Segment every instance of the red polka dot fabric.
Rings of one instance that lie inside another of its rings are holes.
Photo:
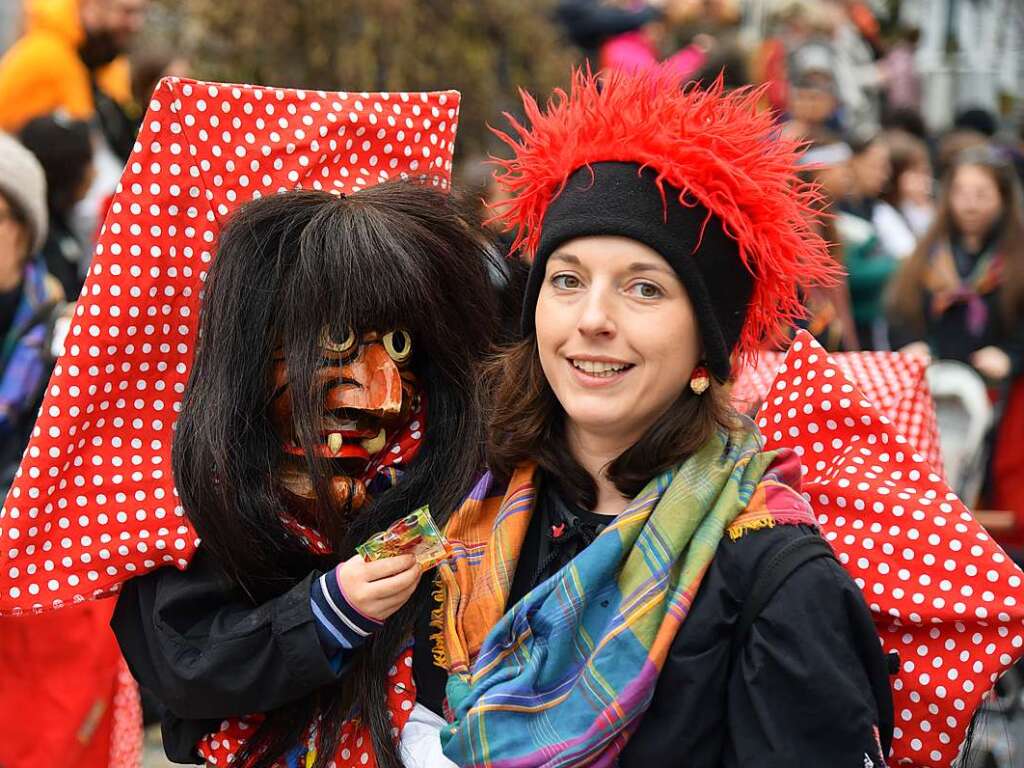
[[[831,358],[842,371],[893,424],[897,431],[905,436],[920,454],[925,458],[936,473],[945,476],[933,402],[926,378],[928,357],[891,352],[834,353]],[[785,357],[785,353],[765,352],[760,354],[756,364],[741,371],[733,385],[732,399],[738,409],[746,413],[764,401]]]
[[[892,421],[846,374],[843,365],[825,352],[807,332],[800,333],[780,366],[756,420],[770,447],[792,446],[803,459],[803,491],[816,512],[823,533],[864,594],[886,651],[898,651],[901,664],[893,683],[896,722],[892,764],[922,768],[948,767],[955,758],[975,710],[1001,673],[1023,654],[1024,628],[1021,587],[1024,576]]]
[[[113,703],[113,719],[109,768],[138,768],[142,760],[143,720],[139,688],[130,671],[125,660],[121,658],[118,664],[117,687]]]
[[[198,542],[182,511],[173,484],[170,458],[173,427],[191,365],[203,283],[216,249],[220,229],[236,207],[260,196],[300,188],[347,194],[390,179],[417,178],[444,190],[449,186],[459,103],[458,92],[404,93],[336,93],[208,83],[168,77],[158,85],[102,230],[91,269],[19,473],[0,514],[0,615],[42,610],[113,593],[125,579],[170,563],[184,569]]]
[[[263,714],[222,722],[220,730],[204,738],[197,750],[208,766],[223,766],[231,764],[239,751],[263,720]],[[416,689],[412,671],[413,661],[412,649],[406,649],[389,671],[387,703],[392,725],[392,735],[397,742],[412,713],[416,700]],[[344,721],[338,747],[332,765],[336,768],[376,768],[377,763],[368,726],[357,718]],[[305,734],[304,745],[290,763],[311,767],[316,754],[317,733],[314,727]],[[287,768],[288,763],[284,760],[275,763],[275,768]]]

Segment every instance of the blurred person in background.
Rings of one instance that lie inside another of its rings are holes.
[[[26,32],[0,59],[0,129],[15,133],[31,118],[63,110],[74,118],[97,121],[111,149],[124,161],[131,149],[135,134],[126,130],[123,108],[131,99],[129,69],[125,54],[142,25],[146,0],[27,0],[25,8]]]
[[[773,4],[769,12],[768,25],[769,32],[757,46],[751,57],[750,69],[753,82],[766,85],[766,106],[781,112],[787,112],[790,108],[791,54],[822,33],[824,17],[817,5],[810,0],[780,0]]]
[[[953,128],[938,139],[935,153],[936,167],[936,173],[939,178],[943,178],[959,156],[967,149],[978,147],[987,147],[991,145],[987,136],[973,129],[961,128]]]
[[[49,346],[53,320],[62,303],[63,293],[58,282],[48,274],[41,258],[37,255],[45,242],[47,230],[46,180],[43,170],[34,156],[10,135],[0,132],[0,338],[2,342],[0,349],[0,497],[5,495],[27,442],[44,388],[54,361]]]
[[[129,63],[126,54],[143,24],[147,0],[25,0],[26,33],[0,58],[0,129],[17,133],[30,119],[63,110],[75,119],[87,120],[93,128],[95,179],[87,194],[75,208],[70,225],[90,256],[104,203],[115,187],[135,141],[136,125],[127,112],[132,100]]]
[[[787,90],[787,105],[788,120],[783,129],[789,135],[812,139],[823,132],[828,132],[834,123],[839,105],[835,80],[833,74],[834,57],[827,43],[817,41],[804,44],[793,53],[789,67],[792,79]]]
[[[864,350],[886,349],[888,345],[882,299],[885,288],[898,263],[881,245],[877,230],[870,219],[859,213],[864,205],[849,204],[868,198],[875,200],[887,178],[880,164],[870,161],[858,168],[856,152],[837,135],[826,131],[819,131],[813,141],[819,166],[813,173],[815,179],[836,205],[835,231],[841,244],[858,346]],[[888,157],[886,152],[885,158],[887,169]]]
[[[958,112],[954,118],[952,129],[957,130],[964,130],[977,132],[990,140],[994,138],[999,129],[998,118],[993,112],[983,107],[969,107]]]
[[[840,201],[840,207],[845,211],[871,221],[880,197],[892,174],[892,167],[889,147],[883,134],[877,133],[862,141],[851,142],[852,155],[850,163],[852,185],[846,197]]]
[[[880,127],[882,71],[876,59],[876,25],[867,5],[849,0],[822,0],[821,5],[830,13],[832,30],[830,40],[835,56],[835,77],[842,110],[843,131],[849,136],[860,138],[877,132]]]
[[[131,57],[131,84],[132,102],[127,111],[130,118],[137,124],[141,122],[149,105],[153,93],[160,80],[165,77],[188,77],[190,73],[190,65],[187,59],[167,50],[143,50],[134,53]]]
[[[845,195],[851,184],[848,162],[852,153],[848,146],[836,135],[822,130],[812,139],[800,162],[800,177],[805,181],[816,183],[820,189],[816,208],[826,214],[815,221],[818,233],[828,245],[831,258],[845,270],[846,266],[845,248],[837,226],[836,201]],[[860,346],[853,314],[848,281],[829,288],[814,287],[807,292],[805,300],[809,316],[799,326],[808,329],[829,352],[858,351]]]
[[[1021,210],[1020,189],[1012,167],[990,147],[976,147],[962,151],[944,178],[943,193],[935,222],[894,279],[889,301],[893,321],[898,326],[905,349],[932,354],[933,358],[956,360],[970,364],[988,381],[998,385],[1019,374],[1024,350],[1024,215]]]
[[[920,38],[920,31],[914,28],[900,27],[896,31],[889,49],[880,62],[885,101],[886,113],[896,110],[904,110],[914,113],[920,113],[922,85],[915,61],[916,48]]]
[[[41,164],[46,175],[49,222],[49,233],[41,252],[49,272],[61,282],[66,299],[76,301],[85,280],[81,265],[86,259],[85,246],[72,230],[70,222],[74,206],[85,197],[94,179],[93,144],[89,125],[83,121],[72,120],[63,112],[29,121],[20,133],[21,142],[34,154]]]
[[[990,146],[965,149],[953,162],[943,181],[943,194],[934,224],[895,277],[889,297],[889,312],[904,352],[929,353],[936,359],[961,361],[973,367],[987,382],[998,405],[1006,409],[996,428],[989,497],[997,508],[1014,510],[1018,516],[1018,535],[1024,534],[1020,524],[1024,511],[1024,496],[1021,492],[1020,474],[1024,469],[1024,389],[1021,385],[1024,356],[1024,218],[1020,185],[1012,165]]]
[[[931,153],[933,146],[933,138],[928,131],[920,112],[916,110],[901,108],[886,109],[883,121],[883,129],[888,130],[898,130],[925,141]]]
[[[30,768],[53,765],[81,768],[112,768],[120,732],[115,723],[115,701],[120,691],[118,646],[108,626],[113,607],[105,601],[95,601],[39,616],[7,617],[0,619],[0,764],[5,768]],[[47,271],[39,253],[47,234],[47,196],[45,172],[31,152],[6,133],[0,132],[0,383],[0,498],[5,498],[29,438],[55,360],[51,348],[54,323],[64,309],[60,285]],[[138,732],[126,735],[137,740]],[[123,695],[136,696],[133,689]]]
[[[690,43],[679,49],[674,49],[674,38],[664,20],[658,18],[637,29],[607,39],[600,47],[599,60],[601,69],[637,72],[651,69],[663,62],[686,79],[692,79],[705,64],[709,53],[715,42],[711,35],[697,34]]]
[[[894,130],[884,133],[884,140],[889,149],[891,169],[888,180],[872,212],[872,219],[884,248],[897,258],[902,259],[910,255],[916,245],[918,238],[922,237],[930,225],[934,216],[933,188],[935,184],[927,145],[921,140],[903,131]]]
[[[582,50],[585,62],[596,72],[602,65],[601,49],[605,42],[619,35],[642,31],[647,25],[663,21],[672,26],[694,18],[702,12],[704,5],[703,0],[661,0],[657,2],[604,0],[559,0],[554,13],[570,41]]]

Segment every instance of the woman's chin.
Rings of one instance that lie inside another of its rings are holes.
[[[627,435],[635,432],[638,422],[635,411],[627,407],[613,407],[609,404],[604,404],[604,408],[586,407],[567,410],[568,419],[573,429],[581,433],[599,435]]]

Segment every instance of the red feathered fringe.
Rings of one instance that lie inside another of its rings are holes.
[[[685,87],[681,77],[668,68],[657,68],[643,73],[609,72],[599,79],[588,71],[576,70],[568,93],[558,88],[543,110],[528,93],[521,91],[529,129],[506,113],[515,135],[493,130],[514,152],[512,159],[493,159],[500,167],[497,180],[512,197],[496,206],[497,217],[516,238],[512,249],[533,258],[545,211],[575,169],[601,161],[633,162],[657,171],[660,188],[666,183],[682,191],[679,203],[692,205],[696,199],[721,220],[726,233],[738,242],[740,256],[757,281],[737,350],[741,364],[755,359],[759,348],[783,343],[786,327],[805,315],[800,293],[814,285],[833,286],[842,279],[842,270],[829,255],[827,245],[817,232],[819,188],[800,180],[796,173],[802,142],[782,136],[773,115],[758,107],[764,88],[746,88],[726,94],[721,77],[708,88]]]

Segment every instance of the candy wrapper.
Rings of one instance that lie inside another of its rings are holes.
[[[356,547],[357,552],[363,556],[367,562],[405,554],[414,555],[422,570],[426,571],[451,556],[450,546],[431,516],[428,506],[424,506],[394,523],[386,530],[376,534],[364,543]]]

